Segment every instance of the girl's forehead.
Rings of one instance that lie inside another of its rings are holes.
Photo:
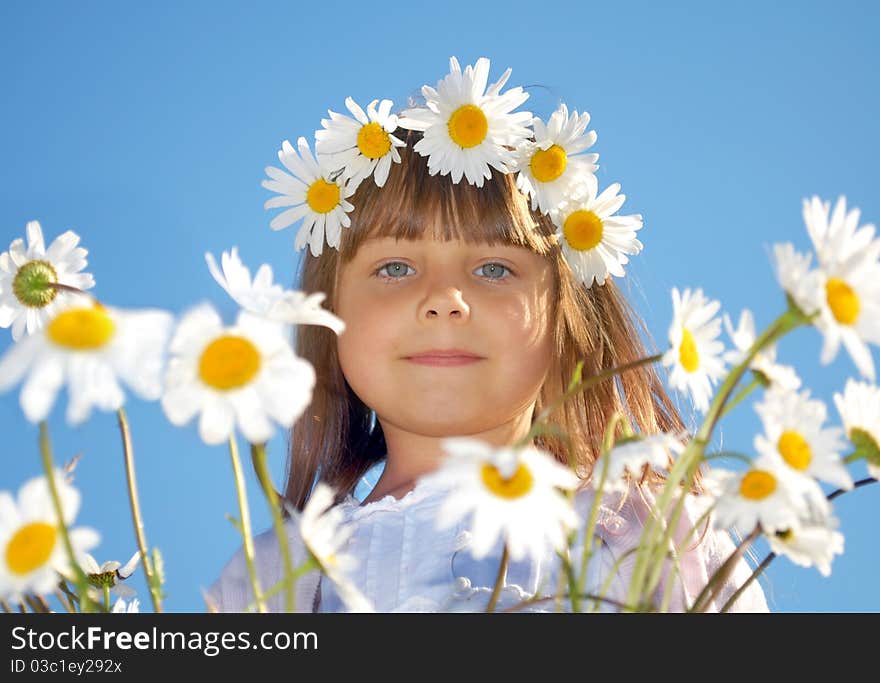
[[[365,238],[358,248],[358,253],[379,251],[387,249],[429,247],[433,249],[456,249],[461,250],[486,248],[531,251],[526,247],[496,241],[493,245],[486,240],[479,239],[468,241],[461,239],[445,239],[430,235],[422,235],[415,238],[397,238],[389,236],[372,236]]]

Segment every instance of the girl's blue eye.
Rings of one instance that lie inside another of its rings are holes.
[[[493,277],[502,270],[506,270],[510,273],[512,273],[509,268],[499,263],[487,263],[480,267],[481,270],[483,270],[484,274],[489,273],[494,273],[491,275],[485,275],[491,279],[504,279],[499,277]],[[487,268],[492,270],[486,271]]]
[[[396,275],[407,274],[405,269],[410,267],[402,262],[389,262],[380,267],[376,272],[376,274],[381,274],[388,267],[390,275],[381,275],[386,279],[398,279]]]
[[[403,262],[388,262],[379,268],[375,273],[386,280],[399,279],[408,274],[407,269],[412,269],[409,265]],[[512,271],[505,265],[498,263],[488,263],[479,267],[477,271],[482,271],[482,276],[488,279],[495,280],[506,279],[498,274],[506,271],[512,275]]]

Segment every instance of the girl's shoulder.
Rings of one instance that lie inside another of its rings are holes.
[[[219,576],[203,594],[209,611],[224,612],[245,612],[253,604],[254,596],[244,549],[242,544],[233,554],[222,569]],[[284,574],[284,563],[274,525],[253,537],[254,555],[254,565],[261,591],[266,591],[276,584]],[[319,572],[311,571],[300,577],[296,582],[295,595],[296,612],[311,612],[313,598],[318,585]],[[285,524],[286,537],[294,567],[306,560],[307,552],[294,519],[286,519]],[[280,591],[266,601],[269,611],[284,611],[284,592]]]

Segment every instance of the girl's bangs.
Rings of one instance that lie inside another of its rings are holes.
[[[398,129],[398,135],[405,131],[407,146],[399,148],[401,163],[393,163],[384,187],[377,187],[372,177],[365,179],[350,200],[355,208],[350,214],[352,227],[343,229],[339,253],[343,263],[350,261],[365,240],[373,238],[392,238],[398,240],[413,240],[428,236],[441,241],[461,240],[471,244],[484,243],[526,247],[541,255],[547,254],[554,244],[554,226],[547,217],[531,211],[527,197],[517,189],[513,175],[492,169],[492,178],[485,180],[482,188],[471,185],[463,177],[459,183],[453,183],[450,176],[429,175],[427,159],[413,150],[413,145],[422,137],[420,133]]]

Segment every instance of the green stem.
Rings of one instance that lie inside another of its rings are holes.
[[[675,550],[673,554],[674,568],[675,574],[668,580],[660,609],[661,614],[667,612],[669,604],[671,600],[672,589],[675,583],[675,577],[681,575],[680,564],[680,557],[682,550],[687,548],[691,538],[696,532],[710,516],[715,505],[711,505],[698,519],[692,528],[686,534],[681,544]]]
[[[651,568],[646,586],[645,595],[652,595],[659,583],[661,577],[667,551],[674,536],[674,531],[678,528],[678,524],[693,482],[700,460],[696,460],[693,467],[688,469],[685,478],[685,484],[677,500],[670,520],[663,530],[663,535],[658,544],[651,551]],[[665,517],[665,508],[661,508],[661,524]]]
[[[259,480],[269,503],[270,510],[284,565],[286,577],[292,575],[294,570],[287,537],[281,513],[280,500],[278,494],[273,486],[267,465],[266,444],[251,444],[251,456]],[[288,581],[285,585],[285,603],[287,612],[295,612],[295,583]]]
[[[304,574],[315,569],[321,569],[319,564],[310,556],[297,568],[288,576],[283,577],[267,590],[263,591],[263,598],[267,600],[284,590],[288,584],[297,580]],[[247,609],[249,611],[254,608],[255,603],[251,603]]]
[[[808,323],[810,319],[791,306],[758,337],[741,362],[730,371],[713,399],[708,412],[697,434],[687,445],[681,456],[675,461],[659,498],[657,507],[663,515],[682,477],[696,469],[729,397],[759,351],[799,325]],[[626,604],[640,604],[646,584],[646,576],[649,561],[654,554],[656,529],[663,523],[652,514],[650,521],[646,523],[639,542],[637,555],[626,600]],[[669,524],[664,535],[667,540],[675,526]],[[668,546],[668,540],[659,542],[661,547]]]
[[[732,458],[740,460],[751,466],[752,459],[744,454],[733,451],[718,451],[704,456],[704,460],[708,461],[720,458]]]
[[[110,586],[105,584],[103,587],[104,611],[106,612],[110,612]]]
[[[75,613],[75,608],[72,602],[68,600],[60,588],[56,588],[54,591],[56,598],[59,602],[65,609],[69,613]]]
[[[756,374],[749,383],[744,387],[738,393],[723,410],[721,416],[724,417],[728,414],[757,387],[763,385]]]
[[[95,610],[95,606],[88,594],[88,581],[77,560],[65,521],[55,478],[55,470],[52,458],[47,422],[44,420],[39,423],[42,461],[58,522],[58,528],[73,572],[75,577],[76,585],[84,612],[91,612]]]
[[[486,612],[493,612],[499,597],[504,580],[507,571],[509,558],[507,544],[505,543],[497,577],[490,600],[487,607]]]
[[[697,613],[705,612],[714,599],[720,592],[748,547],[762,533],[760,525],[757,525],[753,531],[737,546],[735,550],[710,579],[695,600],[688,612]]]
[[[231,433],[229,440],[229,448],[236,486],[239,508],[245,558],[258,611],[264,613],[268,611],[260,589],[255,566],[254,555],[254,550],[244,477],[238,452],[235,434]]]
[[[573,597],[568,594],[563,593],[539,598],[534,598],[523,601],[509,608],[502,610],[502,613],[508,613],[517,611],[526,606],[554,600],[562,600]],[[619,608],[628,610],[633,609],[629,606],[616,600],[593,594],[580,594],[578,598],[592,601],[594,603],[602,602],[614,605]]]
[[[865,458],[865,455],[863,451],[859,449],[857,449],[843,458],[843,463],[848,464],[857,461],[857,460]]]
[[[25,594],[24,600],[34,613],[49,613],[48,605],[40,597],[30,594]]]
[[[617,426],[624,416],[616,410],[606,427],[604,436],[601,456],[603,464],[598,488],[594,486],[595,495],[592,503],[589,518],[585,529],[579,579],[576,590],[572,592],[572,608],[577,614],[580,610],[579,605],[575,602],[580,594],[584,593],[586,582],[588,565],[593,553],[593,537],[598,515],[599,504],[603,496],[603,492],[607,477],[610,460],[610,452],[613,446]]]
[[[125,409],[121,407],[117,410],[118,423],[122,437],[127,484],[132,517],[138,546],[147,582],[154,608],[155,613],[162,613],[160,589],[157,583],[147,549],[143,520],[141,512],[137,487],[130,430]]]
[[[572,382],[566,391],[545,407],[533,422],[531,431],[517,444],[522,445],[529,444],[538,432],[541,424],[560,406],[577,393],[587,390],[607,379],[636,368],[662,360],[663,354],[643,358],[614,368],[606,369],[599,373],[578,381]]]

